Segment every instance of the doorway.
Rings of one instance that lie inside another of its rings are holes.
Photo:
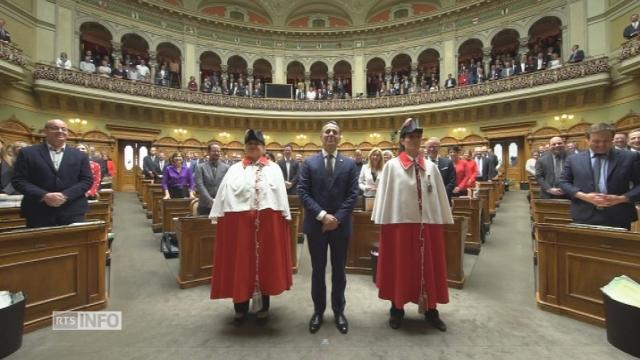
[[[490,139],[490,146],[494,153],[498,157],[499,163],[499,173],[503,175],[506,180],[510,180],[510,183],[515,186],[519,186],[520,182],[526,180],[525,171],[524,167],[526,162],[524,144],[524,136],[517,137],[513,137],[500,139]]]
[[[142,161],[149,151],[152,142],[146,141],[126,140],[118,139],[117,172],[117,191],[131,192],[135,191],[135,174],[136,168],[142,169]]]

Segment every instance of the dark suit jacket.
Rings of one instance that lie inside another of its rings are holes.
[[[33,217],[51,216],[55,214],[72,216],[86,213],[88,209],[88,204],[85,194],[91,187],[94,182],[90,168],[88,156],[67,144],[58,170],[55,169],[45,142],[24,148],[20,152],[14,166],[14,172],[12,183],[15,189],[24,195],[21,205],[21,212],[26,218]],[[40,200],[48,192],[61,192],[68,198],[65,204],[57,208],[50,207]]]
[[[480,178],[476,178],[481,181],[487,181],[491,179],[489,176],[493,173],[490,172],[490,163],[492,162],[489,158],[485,157],[483,157],[482,164],[482,175]],[[476,162],[476,158],[475,155],[472,159],[472,161]]]
[[[626,39],[630,39],[639,35],[640,27],[640,25],[638,29],[634,29],[632,25],[630,24],[624,29],[623,34],[623,35]]]
[[[607,194],[624,195],[629,198],[630,202],[599,210],[593,205],[576,198],[575,194],[579,191],[586,193],[595,192],[590,155],[590,151],[586,151],[570,156],[565,162],[560,184],[565,193],[572,199],[571,210],[572,218],[577,222],[589,223],[588,220],[600,216],[616,220],[615,226],[627,225],[638,219],[634,203],[640,201],[640,154],[634,152],[615,150],[610,151],[608,167],[607,184]]]
[[[10,43],[11,41],[11,37],[9,32],[5,29],[3,30],[5,31],[0,31],[0,41],[5,41]]]
[[[146,177],[150,171],[154,173],[154,177],[160,174],[162,174],[162,172],[159,168],[158,163],[158,158],[156,154],[155,160],[152,159],[150,155],[148,155],[144,157],[143,162],[143,171]]]
[[[438,157],[438,163],[437,165],[443,180],[449,200],[452,198],[453,190],[456,186],[456,170],[452,160],[448,158],[442,157]]]
[[[450,79],[446,79],[444,84],[445,88],[450,88],[455,87],[457,83],[456,84],[456,79],[452,78]]]
[[[289,180],[292,184],[292,187],[287,190],[288,195],[292,195],[297,194],[298,174],[300,165],[293,157],[290,161],[290,169]],[[282,171],[285,181],[287,180],[287,176],[286,161],[283,159],[277,162]]]
[[[584,60],[585,55],[583,50],[578,49],[575,53],[572,53],[568,61],[570,63],[580,62]]]
[[[7,163],[3,161],[0,164],[0,193],[11,195],[17,194],[11,183],[14,171],[12,166]]]
[[[487,180],[491,180],[492,179],[498,175],[498,172],[496,168],[498,166],[499,162],[497,155],[493,154],[488,154],[486,158],[484,158],[488,160]]]
[[[333,177],[329,177],[326,172],[324,159],[322,152],[305,160],[300,170],[298,180],[298,192],[301,201],[305,208],[303,231],[307,234],[322,234],[322,222],[315,219],[322,210],[334,215],[340,223],[337,229],[331,232],[333,236],[344,238],[350,237],[352,229],[351,222],[351,214],[356,202],[359,190],[358,181],[359,174],[354,160],[339,153],[335,161]]]
[[[547,192],[548,188],[559,187],[560,185],[560,173],[556,178],[554,168],[553,154],[549,152],[536,161],[536,179],[541,188],[540,195],[541,199],[562,198],[566,198],[566,196],[555,196]],[[566,156],[563,161],[566,163]]]

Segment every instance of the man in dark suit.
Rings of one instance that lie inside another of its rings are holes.
[[[452,74],[448,74],[448,76],[444,84],[445,89],[453,88],[456,87],[456,79],[452,77]]]
[[[633,152],[613,149],[612,141],[615,131],[615,127],[609,124],[600,123],[592,125],[587,132],[587,137],[589,144],[589,150],[569,157],[565,163],[559,187],[572,199],[571,210],[573,221],[578,223],[619,227],[630,229],[631,223],[638,218],[634,203],[640,200],[640,154]]]
[[[286,190],[287,188],[287,194],[292,195],[298,194],[297,193],[298,175],[300,163],[293,158],[292,150],[292,146],[288,143],[283,149],[283,158],[277,162],[281,169],[285,180]]]
[[[15,189],[24,195],[21,205],[21,213],[26,219],[26,224],[29,228],[64,225],[84,221],[84,216],[88,209],[88,204],[85,194],[92,187],[93,179],[89,164],[89,156],[70,146],[65,146],[69,130],[63,120],[54,119],[47,122],[44,129],[46,137],[45,142],[22,149],[15,163],[12,183]]]
[[[572,49],[571,50],[572,52],[569,58],[568,63],[575,63],[583,61],[585,56],[583,50],[579,49],[579,45],[573,45]]]
[[[157,147],[151,147],[148,155],[143,158],[143,170],[145,178],[150,179],[155,179],[157,175],[161,174],[158,167],[157,162]]]
[[[346,334],[348,330],[348,322],[344,315],[346,279],[345,271],[347,250],[352,231],[351,216],[358,194],[358,174],[355,160],[338,153],[337,149],[341,136],[340,129],[335,122],[331,121],[323,126],[321,136],[323,149],[320,153],[305,160],[299,173],[298,193],[305,208],[304,231],[307,237],[312,266],[312,285],[311,293],[314,304],[314,312],[309,324],[309,331],[314,334],[321,326],[326,305],[325,271],[327,260],[327,249],[329,247],[332,267],[332,278],[331,304],[334,314],[336,326],[341,333]]]
[[[499,159],[487,146],[483,146],[482,149],[483,156],[488,160],[487,169],[487,180],[491,180],[495,178],[498,174],[497,168],[499,164]]]
[[[626,27],[625,28],[623,32],[623,36],[628,40],[638,36],[640,33],[640,25],[639,18],[638,14],[633,14],[631,17],[631,24]]]
[[[160,152],[158,155],[158,160],[157,158],[156,164],[157,174],[161,176],[164,172],[165,168],[169,165],[170,165],[170,162],[166,160],[166,156],[164,152]]]
[[[431,161],[436,164],[441,175],[444,183],[449,201],[451,201],[453,190],[456,186],[456,170],[452,160],[446,157],[439,157],[440,145],[440,140],[436,137],[430,137],[426,144],[426,159]]]
[[[5,25],[5,21],[4,19],[0,19],[0,41],[2,41],[10,43],[11,41],[10,33],[6,30]]]
[[[566,161],[567,153],[566,155],[564,140],[560,137],[554,137],[550,139],[550,151],[537,160],[535,167],[537,169],[535,174],[537,182],[541,186],[540,197],[543,199],[566,199],[567,197],[559,185],[562,172],[563,166]]]
[[[489,161],[484,155],[481,147],[474,147],[474,160],[476,163],[477,172],[476,175],[476,181],[489,181]]]

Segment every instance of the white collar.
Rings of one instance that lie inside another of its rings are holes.
[[[322,149],[322,154],[324,159],[325,158],[327,157],[329,153],[324,149]],[[337,148],[333,153],[330,154],[332,154],[334,159],[337,158],[338,152]]]

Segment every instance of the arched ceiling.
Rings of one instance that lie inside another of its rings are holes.
[[[214,17],[246,22],[260,25],[301,28],[310,27],[338,27],[361,26],[369,24],[377,24],[407,18],[423,16],[431,12],[455,6],[464,1],[460,0],[311,0],[158,0],[178,11],[182,8],[185,12],[194,13],[204,17]]]

